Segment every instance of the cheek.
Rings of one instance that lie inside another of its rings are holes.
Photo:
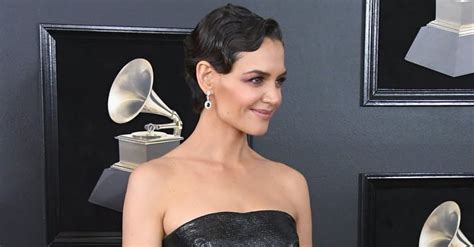
[[[244,110],[250,108],[254,104],[260,99],[260,95],[254,90],[245,85],[241,85],[237,84],[234,88],[222,88],[219,93],[218,97],[219,105],[222,106],[223,110],[227,111]]]
[[[219,104],[223,107],[220,107],[222,111],[222,113],[230,117],[238,117],[236,118],[242,117],[242,114],[244,114],[250,109],[252,105],[255,101],[250,97],[249,97],[243,93],[238,93],[240,94],[228,94],[224,96],[221,100],[222,104]]]
[[[235,95],[234,94],[234,99],[240,110],[244,112],[247,111],[254,106],[261,99],[261,95],[255,92],[255,90],[242,90]]]

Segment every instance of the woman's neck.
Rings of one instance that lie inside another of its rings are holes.
[[[248,145],[246,133],[243,132],[226,123],[219,118],[214,111],[204,110],[201,114],[196,127],[191,136],[184,142],[181,145],[189,150],[193,152],[192,158],[207,160],[224,164],[224,165],[237,164],[242,163],[242,160],[249,155],[251,150]]]

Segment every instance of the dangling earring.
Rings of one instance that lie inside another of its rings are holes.
[[[204,104],[204,106],[206,109],[210,109],[212,105],[212,102],[210,100],[210,96],[211,92],[210,91],[206,91],[206,100]]]

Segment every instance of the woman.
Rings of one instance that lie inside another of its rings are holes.
[[[312,246],[310,201],[306,180],[300,173],[286,165],[266,159],[250,148],[247,142],[247,135],[263,135],[267,130],[269,121],[281,102],[281,87],[285,78],[284,49],[280,30],[277,22],[271,19],[264,19],[244,8],[228,4],[211,12],[199,23],[185,42],[187,79],[192,91],[196,109],[201,115],[194,131],[185,142],[164,156],[141,165],[133,172],[129,180],[123,215],[123,246],[299,246]]]

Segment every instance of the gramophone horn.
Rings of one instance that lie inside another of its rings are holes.
[[[169,118],[175,121],[179,119],[178,115],[163,102],[152,89],[153,83],[153,70],[151,65],[146,59],[138,58],[131,61],[124,66],[117,75],[110,89],[108,100],[108,111],[112,120],[117,123],[125,123],[133,119],[141,112],[151,113],[161,115]]]
[[[472,243],[466,238],[459,228],[461,218],[459,205],[453,201],[446,201],[433,210],[427,219],[421,231],[419,242],[419,247],[473,247]]]

